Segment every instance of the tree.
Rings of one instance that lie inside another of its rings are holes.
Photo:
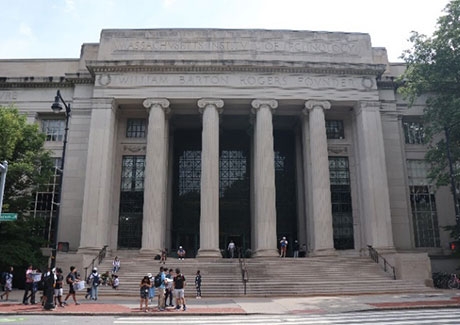
[[[45,136],[39,130],[38,125],[27,123],[26,115],[21,115],[15,107],[0,107],[0,161],[8,160],[8,171],[6,179],[3,207],[2,211],[18,213],[18,220],[13,222],[0,222],[0,265],[3,269],[9,265],[22,267],[28,264],[43,265],[46,261],[41,253],[40,248],[46,245],[43,235],[44,221],[40,218],[33,218],[29,212],[34,193],[44,184],[48,182],[52,172],[53,163],[48,151],[44,149]]]
[[[451,0],[444,9],[445,14],[438,19],[437,28],[431,38],[413,31],[410,40],[412,48],[404,52],[402,56],[407,65],[407,69],[400,79],[402,86],[398,89],[409,101],[409,106],[413,105],[417,98],[427,98],[423,116],[428,150],[425,158],[430,164],[429,178],[438,186],[447,185],[452,181],[454,185],[460,181],[460,0]],[[457,186],[452,186],[454,192]]]

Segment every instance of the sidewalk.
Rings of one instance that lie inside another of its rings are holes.
[[[34,314],[98,315],[110,315],[129,316],[155,314],[163,316],[169,315],[173,316],[182,315],[222,315],[255,314],[318,314],[390,309],[439,308],[443,307],[460,308],[460,290],[429,290],[425,293],[396,295],[392,294],[342,296],[293,297],[271,298],[248,297],[228,298],[212,298],[197,300],[192,297],[187,298],[187,311],[170,308],[162,312],[157,311],[156,304],[152,305],[147,313],[139,310],[139,299],[119,297],[108,297],[100,296],[98,301],[85,300],[82,292],[78,297],[80,305],[76,305],[69,300],[69,305],[63,308],[59,307],[52,311],[43,311],[41,305],[22,305],[22,291],[15,290],[10,295],[9,301],[0,300],[0,314],[13,314],[17,315]]]

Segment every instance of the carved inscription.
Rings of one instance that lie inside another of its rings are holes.
[[[17,100],[17,95],[18,95],[16,91],[0,91],[0,101],[12,101]]]
[[[306,42],[302,40],[291,40],[287,41],[281,40],[272,40],[249,42],[251,41],[217,40],[156,40],[134,39],[114,39],[114,52],[124,51],[153,52],[175,52],[179,51],[188,52],[211,52],[215,51],[222,52],[246,52],[250,51],[263,52],[278,52],[299,53],[324,54],[354,56],[359,55],[362,50],[362,46],[356,42],[326,42],[314,41]]]
[[[177,86],[215,86],[245,88],[249,87],[254,88],[271,86],[272,87],[285,88],[290,87],[316,89],[352,89],[369,90],[376,89],[375,81],[371,78],[367,77],[347,77],[304,75],[272,75],[240,74],[188,74],[184,75],[178,74],[134,74],[130,75],[104,75],[104,78],[97,78],[98,85],[102,87],[110,87],[119,88],[149,86],[162,86],[166,87]],[[110,79],[110,83],[106,82]]]

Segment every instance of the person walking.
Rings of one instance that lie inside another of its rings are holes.
[[[184,289],[186,285],[186,280],[184,276],[181,272],[179,268],[176,268],[175,273],[176,271],[176,275],[173,280],[174,284],[174,291],[176,298],[176,305],[175,309],[178,310],[183,306],[183,310],[186,311],[186,307],[185,294]]]
[[[140,309],[142,312],[143,306],[144,304],[145,306],[145,307],[144,311],[147,312],[148,311],[149,291],[152,285],[148,276],[144,276],[140,284]]]
[[[2,301],[5,296],[5,301],[8,301],[9,295],[9,294],[12,290],[13,282],[13,273],[14,269],[11,265],[9,269],[6,273],[6,275],[4,275],[5,284],[4,285],[4,292],[0,297]]]
[[[28,300],[29,300],[30,297],[30,303],[32,304],[36,304],[35,300],[34,281],[33,274],[35,273],[32,265],[29,265],[29,266],[26,271],[25,290],[23,298],[23,302],[24,306],[29,304]]]
[[[77,270],[75,266],[71,266],[70,268],[70,272],[67,276],[66,279],[66,283],[69,284],[69,291],[64,300],[64,305],[66,305],[69,297],[72,297],[75,303],[75,305],[81,305],[79,304],[81,303],[77,302],[75,288],[74,289],[74,284],[78,283],[80,281],[77,275]]]
[[[43,309],[46,310],[54,310],[55,308],[54,301],[54,297],[55,275],[55,268],[51,269],[49,266],[47,270],[43,275]]]
[[[165,283],[166,275],[164,271],[165,269],[161,265],[160,270],[160,271],[157,277],[159,276],[160,281],[160,285],[158,287],[155,279],[155,287],[157,288],[158,292],[158,310],[160,311],[164,311],[165,309],[165,290],[166,288]]]
[[[293,256],[294,258],[298,258],[299,256],[299,252],[300,246],[297,240],[295,240],[293,246]]]
[[[228,249],[227,247],[228,253],[230,258],[234,258],[235,246],[235,244],[232,239],[228,245]]]
[[[281,241],[280,242],[280,257],[286,257],[286,253],[288,244],[288,240],[287,242],[286,237],[283,237]]]
[[[165,301],[165,305],[171,307],[173,307],[173,282],[174,276],[173,271],[175,271],[171,268],[166,276],[166,282]],[[169,300],[169,306],[168,303],[168,298]]]
[[[55,306],[65,307],[62,301],[63,291],[63,285],[64,279],[63,272],[61,268],[56,268],[56,280],[54,290],[54,302]]]
[[[167,259],[167,250],[166,248],[162,250],[161,253],[160,260],[160,264],[163,263],[163,265],[164,265]]]
[[[197,270],[195,278],[196,297],[196,299],[201,299],[201,281],[202,281],[201,277],[200,270]]]
[[[153,299],[155,295],[155,288],[153,284],[154,278],[151,273],[148,273],[147,276],[148,277],[150,282],[151,282],[151,286],[150,286],[148,295],[148,299],[153,303]]]
[[[89,281],[91,285],[91,291],[90,293],[91,299],[96,301],[98,298],[98,288],[100,284],[100,275],[97,271],[97,269],[98,268],[94,267],[91,274],[89,278]]]

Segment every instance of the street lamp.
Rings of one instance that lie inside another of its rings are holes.
[[[57,208],[55,220],[53,241],[51,263],[50,268],[54,268],[56,264],[56,260],[58,241],[58,228],[60,212],[62,195],[63,172],[65,159],[67,140],[68,131],[69,119],[71,115],[71,109],[70,104],[67,104],[62,97],[58,89],[54,102],[51,107],[54,113],[60,113],[64,107],[65,109],[65,117],[66,115],[65,124],[64,137],[62,154],[61,163],[60,169],[61,175],[59,182],[59,202],[56,202]]]
[[[460,219],[458,202],[455,175],[453,168],[453,164],[451,155],[450,144],[450,127],[445,127],[444,130],[445,131],[446,145],[447,156],[449,167],[449,171],[451,184],[452,192],[454,203],[454,208],[456,221],[457,235],[457,239],[460,239]]]

